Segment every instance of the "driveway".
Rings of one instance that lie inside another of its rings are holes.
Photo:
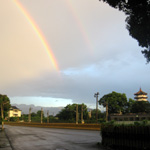
[[[98,145],[97,143],[101,141],[100,131],[82,130],[61,129],[47,128],[41,128],[13,126],[5,125],[6,130],[5,130],[7,135],[9,138],[10,143],[13,149],[14,150],[102,150]]]

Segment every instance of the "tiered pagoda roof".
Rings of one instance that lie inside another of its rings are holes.
[[[142,91],[140,87],[140,89],[137,93],[133,94],[135,95],[135,99],[138,101],[147,101],[147,97],[148,99],[147,95],[146,97],[147,93]]]
[[[147,95],[147,93],[143,92],[140,87],[140,90],[136,93],[133,95]]]

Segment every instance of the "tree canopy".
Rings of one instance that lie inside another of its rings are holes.
[[[132,108],[134,104],[136,101],[130,98],[129,99],[128,103],[127,101],[126,113],[131,113],[132,112]]]
[[[133,113],[149,113],[150,111],[150,103],[147,101],[136,101],[132,104],[131,111]]]
[[[7,115],[7,113],[10,107],[10,101],[8,97],[6,96],[8,95],[1,95],[0,93],[0,110],[1,116],[2,128],[3,131],[4,127],[4,119]]]
[[[130,35],[135,39],[138,41],[139,45],[140,46],[144,48],[142,51],[148,63],[149,61],[150,63],[150,1],[148,0],[99,0],[107,3],[112,7],[118,9],[121,11],[123,11],[127,16],[126,21],[127,25],[126,26],[128,30]]]
[[[77,104],[72,104],[70,105],[71,104],[68,105],[63,109],[56,115],[60,120],[66,120],[72,122],[74,122],[76,119],[76,106]],[[85,104],[78,104],[78,112],[80,118],[81,114],[81,106],[83,105],[83,118],[86,119],[88,118],[87,106]]]
[[[9,111],[10,105],[10,101],[8,97],[6,96],[8,95],[1,95],[0,93],[0,105],[4,106],[3,107],[3,112],[4,118],[8,115],[7,112]],[[0,117],[1,115],[1,111],[0,112]],[[1,106],[0,109],[1,110]]]
[[[107,102],[108,104],[108,113],[119,113],[121,110],[121,112],[125,112],[127,104],[127,98],[125,94],[123,93],[124,94],[119,93],[112,91],[114,92],[105,95],[99,100],[99,104],[104,106],[105,108]]]

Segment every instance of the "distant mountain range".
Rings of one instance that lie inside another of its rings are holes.
[[[36,106],[32,104],[31,105],[21,104],[12,104],[10,105],[15,106],[21,110],[22,110],[22,114],[29,114],[29,108],[31,107],[32,110],[31,111],[36,113],[38,111],[42,109],[40,108],[43,108],[44,114],[46,117],[47,115],[47,111],[49,111],[49,115],[54,115],[54,116],[60,112],[64,107],[46,107]]]

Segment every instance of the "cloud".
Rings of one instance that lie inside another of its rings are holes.
[[[40,99],[56,98],[55,100],[60,98],[75,102],[83,103],[84,102],[90,104],[95,103],[94,92],[100,92],[100,96],[115,91],[128,94],[126,96],[133,98],[133,94],[137,91],[140,85],[146,93],[149,89],[148,75],[149,73],[149,66],[145,64],[145,60],[139,50],[138,43],[128,35],[128,32],[125,28],[125,17],[123,13],[111,8],[107,5],[98,1],[85,0],[81,1],[71,1],[63,0],[47,1],[44,3],[40,0],[38,2],[34,0],[33,1],[23,0],[21,2],[26,9],[36,22],[42,31],[51,47],[58,62],[60,70],[58,72],[53,69],[50,58],[47,55],[45,50],[41,42],[38,38],[25,18],[13,3],[7,0],[0,6],[1,12],[0,17],[2,18],[0,30],[3,36],[0,36],[1,46],[0,65],[1,69],[0,88],[2,93],[6,93],[8,96],[15,97],[26,97],[29,101],[32,99],[34,104],[37,97]]]

